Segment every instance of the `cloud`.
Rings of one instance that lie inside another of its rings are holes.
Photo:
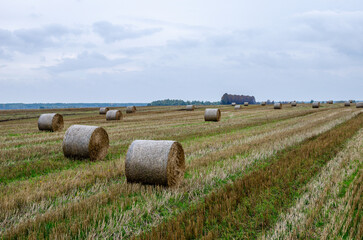
[[[78,35],[82,32],[80,30],[66,27],[58,24],[52,24],[39,28],[19,29],[12,31],[4,29],[0,29],[0,47],[4,48],[10,51],[15,51],[23,53],[31,53],[45,49],[45,48],[54,47],[62,45],[66,42],[64,38],[71,35]]]
[[[106,21],[101,21],[93,24],[93,31],[98,34],[101,38],[103,38],[106,43],[110,43],[123,40],[128,39],[138,38],[154,34],[155,33],[159,32],[163,29],[159,28],[154,28],[139,30],[134,29],[134,28],[129,26],[115,25]]]
[[[130,60],[124,58],[110,59],[103,55],[98,53],[92,53],[84,52],[80,54],[75,58],[64,58],[59,64],[52,66],[46,67],[42,67],[52,73],[57,73],[75,71],[96,68],[107,68],[116,66],[120,64],[128,62]]]
[[[301,42],[317,44],[323,47],[329,47],[338,53],[346,55],[350,57],[359,58],[363,58],[363,11],[343,12],[345,11],[310,11],[296,16],[295,19],[296,27],[291,31],[294,33],[295,39]]]
[[[9,60],[11,60],[11,55],[4,50],[0,48],[0,59]]]
[[[167,41],[167,47],[173,48],[176,49],[191,49],[195,48],[200,47],[201,42],[198,40],[190,39],[180,38],[182,39],[175,40],[171,40]]]

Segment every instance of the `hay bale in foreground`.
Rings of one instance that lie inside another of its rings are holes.
[[[219,121],[221,117],[221,113],[219,109],[205,109],[205,116],[204,114],[205,121]]]
[[[114,120],[121,120],[123,116],[122,117],[122,112],[119,110],[109,110],[106,114],[106,119],[107,121]]]
[[[140,183],[170,186],[178,185],[184,177],[185,165],[185,158],[183,149],[180,143],[174,141],[134,140],[128,149],[125,164],[125,174],[128,182],[136,182]]]
[[[346,107],[350,107],[351,102],[350,101],[346,101],[344,105]]]
[[[356,108],[363,108],[363,102],[357,102],[356,104]]]
[[[107,107],[101,107],[100,110],[100,114],[106,114],[110,109]]]
[[[194,111],[195,107],[194,105],[187,105],[186,108],[187,111]]]
[[[293,101],[292,103],[291,101],[291,105],[292,107],[296,107],[297,106],[297,102],[296,101]]]
[[[136,112],[136,107],[134,106],[127,106],[126,111],[126,113],[132,113]]]
[[[265,106],[266,104],[266,102],[264,100],[262,103],[261,101],[261,106]]]
[[[64,126],[63,116],[57,113],[48,113],[46,114],[41,114],[38,120],[38,129],[42,131],[53,131],[53,132],[62,130]]]
[[[244,106],[248,106],[250,104],[248,102],[244,102]]]
[[[91,160],[100,160],[104,159],[107,154],[108,149],[109,145],[109,138],[107,133],[102,127],[81,125],[71,125],[66,132],[63,141],[63,145],[62,145],[64,156],[68,158],[82,159],[87,158]]]
[[[333,100],[329,100],[328,102],[327,100],[327,104],[333,104]]]
[[[242,105],[235,105],[234,109],[237,110],[243,109],[241,107],[241,106]]]
[[[312,107],[313,108],[319,108],[320,106],[320,102],[313,102]]]
[[[234,102],[230,105],[235,106],[236,106],[236,103]]]
[[[281,109],[282,108],[282,104],[280,103],[274,103],[274,109]]]

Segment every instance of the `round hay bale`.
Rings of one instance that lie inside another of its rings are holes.
[[[106,119],[107,121],[114,120],[121,120],[123,116],[122,117],[122,112],[119,110],[109,110],[106,114]]]
[[[326,102],[329,104],[333,104],[333,100],[330,100]]]
[[[346,101],[344,105],[346,107],[350,107],[351,102],[350,101]]]
[[[187,111],[194,111],[195,107],[194,105],[187,105],[186,108]]]
[[[99,114],[106,114],[109,110],[109,108],[107,107],[101,107],[99,111]]]
[[[356,104],[356,108],[363,108],[363,102],[357,102]]]
[[[205,121],[220,121],[221,115],[221,113],[219,109],[205,109],[205,116],[204,114]]]
[[[313,102],[312,107],[313,108],[319,108],[320,106],[320,102]]]
[[[244,102],[244,106],[248,106],[250,104],[248,102]]]
[[[49,113],[45,114],[41,114],[38,120],[38,129],[42,131],[53,131],[53,132],[62,130],[64,126],[63,116],[59,114],[55,113]]]
[[[292,107],[296,107],[297,106],[297,102],[296,101],[293,101],[292,103],[291,101],[291,105]]]
[[[242,105],[235,105],[234,108],[235,110],[239,110],[242,109],[241,106]]]
[[[136,107],[134,106],[127,106],[126,111],[126,113],[132,113],[136,112]]]
[[[174,141],[134,140],[128,149],[125,164],[125,174],[128,182],[136,182],[140,183],[170,186],[178,185],[184,177],[185,165],[185,160],[184,151],[180,143]]]
[[[236,103],[234,102],[230,105],[235,106],[236,106]]]
[[[274,109],[281,109],[282,108],[282,104],[280,103],[274,103]]]
[[[82,159],[87,158],[91,160],[100,160],[104,159],[107,154],[108,149],[109,145],[109,138],[107,133],[102,127],[81,125],[71,125],[66,132],[63,141],[63,145],[62,145],[64,156],[68,158]]]
[[[265,106],[266,104],[266,102],[264,100],[262,103],[261,101],[261,106]]]

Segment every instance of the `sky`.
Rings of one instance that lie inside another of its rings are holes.
[[[130,1],[118,0],[99,1],[95,0],[62,1],[58,0],[14,0],[10,1],[0,0],[0,103],[21,102],[25,103],[72,102],[147,102],[162,99],[171,99],[219,101],[223,93],[251,95],[255,96],[257,101],[270,100],[334,100],[363,99],[363,0],[252,0],[134,0]]]

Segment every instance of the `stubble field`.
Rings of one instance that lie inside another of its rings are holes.
[[[222,117],[220,122],[204,122],[204,107],[200,106],[193,112],[184,111],[182,107],[140,107],[136,113],[128,114],[122,109],[124,117],[122,121],[106,121],[104,115],[98,115],[98,109],[77,109],[55,110],[64,116],[64,129],[59,132],[40,132],[37,127],[37,119],[40,114],[53,110],[0,111],[0,239],[130,239],[294,239],[298,238],[319,239],[363,239],[362,215],[363,145],[363,110],[355,107],[345,107],[341,104],[328,105],[324,104],[318,109],[312,109],[310,104],[293,107],[286,105],[280,110],[274,110],[272,106],[248,106],[236,111],[230,106],[220,106]],[[127,183],[124,170],[125,156],[129,145],[135,139],[175,140],[181,143],[185,151],[186,163],[185,177],[180,186],[173,188]],[[63,157],[62,142],[66,129],[73,124],[80,124],[101,126],[108,132],[110,143],[108,154],[103,161],[71,160]]]

